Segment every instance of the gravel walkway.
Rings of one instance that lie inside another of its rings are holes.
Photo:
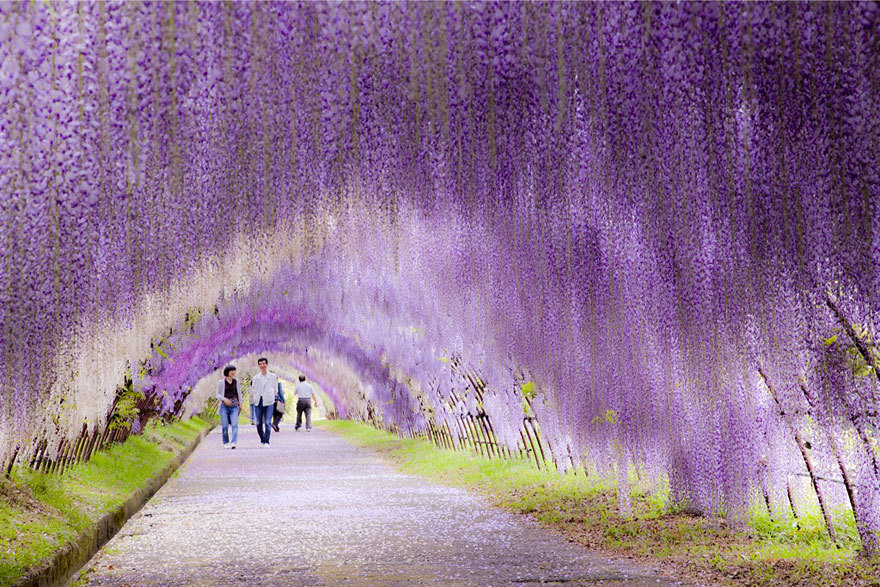
[[[461,490],[436,485],[418,477],[398,473],[384,460],[324,430],[296,431],[288,424],[272,436],[272,449],[260,449],[254,426],[241,426],[237,451],[223,450],[218,429],[211,433],[181,469],[125,527],[85,566],[80,585],[411,585],[442,584],[465,585],[548,584],[631,585],[636,586],[681,584],[635,564],[611,561],[567,541],[520,516],[502,511]]]

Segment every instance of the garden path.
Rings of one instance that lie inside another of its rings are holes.
[[[502,511],[463,490],[437,485],[415,476],[399,473],[383,459],[324,430],[295,432],[290,424],[272,435],[272,448],[261,450],[253,426],[241,426],[237,451],[223,450],[218,429],[212,432],[179,471],[84,568],[79,585],[421,585],[428,584],[487,585],[555,583],[635,586],[680,584],[654,570],[628,561],[613,561],[569,542],[522,516]]]

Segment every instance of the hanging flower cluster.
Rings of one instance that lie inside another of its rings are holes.
[[[514,445],[525,413],[536,416],[560,466],[585,466],[618,476],[625,511],[630,464],[670,483],[671,496],[701,510],[743,514],[751,489],[759,489],[773,512],[786,510],[813,478],[849,478],[850,495],[838,483],[815,491],[853,508],[865,548],[876,549],[880,524],[878,448],[880,364],[880,12],[875,3],[208,3],[0,3],[0,439],[6,453],[43,435],[65,437],[87,425],[101,427],[126,374],[167,411],[178,410],[198,381],[230,359],[265,350],[279,352],[320,381],[342,413],[416,431],[459,414],[488,413],[501,440]]]

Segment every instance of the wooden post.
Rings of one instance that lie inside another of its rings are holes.
[[[568,457],[572,465],[572,472],[573,476],[576,476],[576,468],[577,462],[576,464],[571,454],[571,450],[570,445],[567,444],[566,446]],[[637,475],[640,479],[638,472],[638,467],[636,464],[636,469]]]
[[[541,460],[539,457],[538,451],[535,448],[534,441],[530,432],[529,431],[530,426],[528,417],[524,417],[523,421],[523,425],[520,432],[526,436],[531,446],[531,452],[535,459],[538,469],[541,469]]]
[[[833,455],[839,467],[857,526],[858,528],[860,518],[856,500],[855,489],[850,479],[848,468],[843,457],[840,449],[833,432],[820,424],[820,426],[825,430],[827,439],[832,450]],[[815,406],[803,382],[800,382],[800,388],[810,410],[815,410]],[[809,414],[812,418],[816,419],[816,414]],[[861,531],[859,533],[861,538]]]
[[[472,417],[472,421],[477,431],[478,436],[483,444],[490,459],[497,456],[497,448],[492,443],[486,432],[485,425],[482,418],[478,416]]]
[[[83,431],[81,430],[73,446],[72,450],[70,454],[70,460],[77,462],[79,458],[80,453],[82,449],[83,439]]]
[[[63,475],[65,471],[69,466],[71,461],[74,458],[76,449],[79,442],[79,437],[77,437],[76,441],[72,442],[68,442],[62,459],[60,469],[58,472],[59,475]]]
[[[484,418],[479,415],[472,418],[472,420],[475,424],[477,431],[485,446],[490,459],[494,453],[497,457],[497,448],[490,441],[485,425]]]
[[[451,438],[448,433],[444,422],[444,426],[440,427],[439,430],[440,436],[443,442],[445,447],[449,450],[455,450],[455,446]]]
[[[539,431],[536,425],[537,421],[537,417],[528,417],[527,420],[530,427],[531,427],[540,452],[542,461],[545,463],[547,462],[546,456],[544,452],[540,437]],[[529,399],[524,397],[524,399],[531,413],[535,413],[532,407]],[[549,441],[548,444],[548,449],[549,448]],[[555,464],[555,457],[554,462]]]
[[[83,458],[89,440],[88,427],[87,423],[83,423],[83,428],[80,435],[80,442],[76,452],[74,456],[77,463],[81,462]]]
[[[53,473],[60,475],[64,468],[69,453],[75,442],[69,440],[65,438],[62,442],[63,446],[59,453],[59,456],[56,462],[56,466]]]
[[[449,440],[452,445],[454,450],[458,450],[461,445],[461,442],[455,443],[454,437],[448,424],[448,422],[444,422],[444,426],[446,433],[448,436]]]
[[[473,443],[473,442],[463,416],[459,415],[455,420],[456,424],[460,431],[459,437],[461,442],[466,449],[468,441],[472,442],[471,443],[470,449],[476,452],[478,448]]]
[[[533,419],[530,418],[527,420],[528,426],[526,429],[528,435],[528,428],[531,428],[534,435],[534,440],[538,447],[538,452],[540,453],[541,463],[546,463],[547,460],[536,428]]]
[[[551,460],[558,471],[558,463],[556,459],[555,454],[552,449],[552,445],[548,439],[544,439],[544,443],[548,444],[548,451],[551,455]],[[536,437],[538,440],[539,444],[541,443],[539,431],[535,426],[533,421],[532,425],[535,432]]]
[[[47,467],[51,462],[49,459],[49,443],[48,439],[44,439],[43,448],[39,459],[35,469],[42,472],[46,472]]]
[[[758,365],[758,371],[768,388],[772,397],[777,405],[784,420],[789,428],[793,433],[798,447],[801,453],[816,493],[829,535],[834,543],[839,546],[828,506],[822,493],[812,460],[796,424],[790,414],[786,412],[782,404],[778,393],[762,367]]]
[[[462,417],[463,423],[467,427],[469,436],[473,447],[475,451],[483,457],[483,448],[480,444],[479,440],[480,440],[472,423],[470,413],[466,417]]]
[[[104,447],[111,435],[109,423],[105,427],[104,431],[101,435],[99,439],[98,444],[93,452],[100,452]]]
[[[796,507],[794,503],[792,492],[791,483],[790,479],[787,479],[787,495],[790,507],[795,520],[799,520],[799,516]],[[800,529],[799,521],[797,524],[797,528]]]
[[[493,443],[494,441],[496,445],[500,450],[503,457],[506,453],[506,458],[511,459],[512,455],[509,449],[505,446],[499,443],[497,434],[495,432],[490,418],[486,414],[486,423],[493,438]]]
[[[496,455],[500,458],[505,458],[505,449],[499,442],[497,437],[494,433],[489,417],[485,413],[481,419],[481,423],[484,429],[484,432],[487,438],[487,441],[491,443],[490,446],[494,448]]]
[[[880,465],[876,452],[873,448],[871,441],[867,435],[864,427],[857,416],[851,414],[850,419],[856,429],[863,444],[863,447],[866,451],[873,466],[875,476],[880,482]]]
[[[768,511],[768,515],[772,520],[773,516],[767,483],[766,474],[767,464],[766,460],[762,458],[760,465],[761,472],[760,473],[760,481],[763,498]]]
[[[31,460],[30,465],[31,469],[38,470],[42,462],[43,457],[47,444],[46,438],[39,441],[34,455]]]
[[[865,361],[867,365],[871,367],[876,378],[880,381],[880,367],[866,344],[856,332],[852,324],[830,297],[826,296],[825,300],[827,305],[843,328],[847,335],[853,343]],[[872,444],[866,433],[865,428],[860,417],[854,414],[850,414],[850,419],[855,427],[872,462],[876,479],[880,480],[880,464]]]
[[[92,455],[95,450],[99,437],[99,431],[97,426],[96,426],[84,455],[83,462],[88,462]]]
[[[439,443],[435,435],[433,423],[429,421],[428,424],[428,437],[431,443],[436,447],[440,448]]]
[[[444,441],[441,434],[440,430],[435,426],[433,422],[429,422],[429,430],[431,433],[434,444],[439,448],[445,448]]]
[[[5,476],[7,479],[11,475],[11,471],[18,456],[20,451],[20,445],[17,445],[12,455],[7,462],[5,466]]]
[[[66,439],[62,438],[59,444],[57,455],[54,461],[50,461],[46,467],[46,472],[53,475],[58,468],[63,457],[64,451],[66,448]]]

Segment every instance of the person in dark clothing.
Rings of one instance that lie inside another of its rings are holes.
[[[311,432],[311,417],[312,399],[316,396],[316,392],[314,388],[310,383],[306,382],[306,377],[300,374],[299,381],[294,389],[297,396],[297,417],[295,430],[299,430],[302,424],[302,416],[305,412],[306,420],[306,430]]]
[[[236,448],[238,428],[238,418],[241,401],[241,396],[239,380],[235,377],[236,369],[234,365],[229,365],[224,368],[224,377],[218,381],[216,396],[220,402],[219,409],[222,431],[222,439],[224,448],[232,449]],[[228,432],[231,426],[231,440]]]
[[[272,427],[276,432],[280,432],[279,424],[282,419],[284,414],[286,411],[286,403],[281,381],[278,381],[278,389],[276,394],[273,415]]]

